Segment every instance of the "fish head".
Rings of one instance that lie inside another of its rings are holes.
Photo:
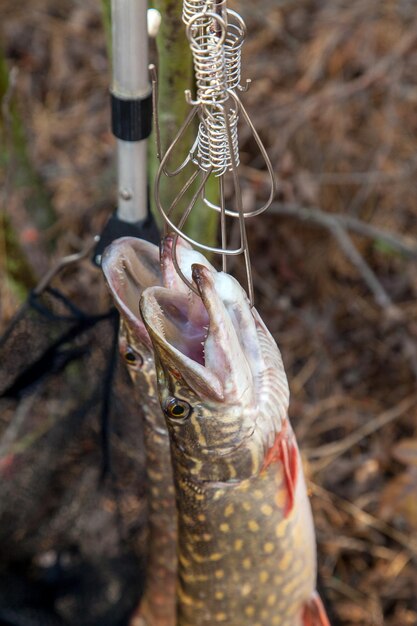
[[[288,388],[279,353],[274,341],[258,316],[253,310],[244,291],[234,278],[205,264],[193,263],[190,273],[199,295],[190,290],[155,287],[148,288],[143,293],[140,305],[143,319],[154,347],[160,401],[171,437],[171,445],[174,461],[183,465],[188,473],[206,481],[224,481],[244,479],[252,475],[261,467],[266,450],[287,411],[288,401]],[[285,380],[278,410],[268,402],[268,382],[271,375],[271,366],[278,365]]]
[[[121,323],[119,337],[119,345],[120,353],[127,366],[132,379],[136,381],[139,373],[154,377],[154,365],[153,346],[145,326],[139,314],[139,302],[141,295],[145,288],[162,284],[162,277],[158,247],[146,241],[131,237],[124,237],[114,241],[104,252],[102,260],[102,268],[106,282],[121,317]]]
[[[146,379],[149,383],[149,391],[152,391],[154,372],[154,356],[152,343],[139,311],[139,300],[145,288],[152,286],[162,285],[187,295],[189,290],[175,269],[172,259],[174,248],[179,263],[186,273],[191,266],[191,260],[200,262],[213,269],[211,265],[183,239],[168,235],[163,239],[160,249],[152,243],[133,237],[125,237],[117,239],[106,248],[102,260],[102,268],[106,282],[121,317],[119,340],[120,353],[127,366],[132,379],[136,381],[140,372],[140,380]]]

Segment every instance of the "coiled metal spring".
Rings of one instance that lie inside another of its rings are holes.
[[[186,98],[192,109],[163,157],[155,179],[155,203],[165,223],[166,232],[174,232],[172,254],[175,267],[186,284],[195,291],[195,287],[182,272],[176,258],[176,241],[179,236],[198,248],[207,252],[222,255],[222,269],[227,272],[227,258],[243,254],[246,267],[249,299],[253,303],[254,296],[249,252],[245,224],[246,218],[260,214],[271,205],[276,189],[273,168],[263,145],[238,94],[246,88],[241,86],[241,54],[246,32],[245,23],[237,13],[227,8],[227,0],[183,0],[183,19],[192,54],[196,80],[196,97],[193,101],[190,91],[186,91]],[[270,195],[262,207],[244,211],[241,185],[238,168],[240,162],[238,132],[239,119],[243,120],[249,128],[263,158],[270,178]],[[216,248],[190,237],[184,231],[187,219],[194,210],[215,210],[220,216],[221,246]],[[167,165],[176,149],[185,139],[192,123],[199,118],[198,133],[184,161],[175,170],[168,170]],[[175,194],[170,202],[163,201],[161,192],[163,176],[175,177],[187,169],[191,171],[180,191]],[[239,225],[240,243],[232,249],[228,243],[226,224],[229,218],[237,218]],[[161,152],[157,108],[154,104],[158,153]],[[217,194],[213,187],[213,176],[217,182]],[[231,197],[225,192],[230,189]]]
[[[198,164],[204,172],[212,170],[216,176],[221,176],[227,171],[231,171],[233,166],[238,166],[240,162],[239,154],[238,135],[238,112],[234,109],[230,109],[226,112],[223,107],[219,107],[219,109],[206,115],[200,123],[199,127],[197,156]]]
[[[223,38],[219,38],[211,33],[201,32],[195,28],[194,22],[199,18],[198,14],[190,23],[187,29],[189,37],[194,66],[197,89],[197,102],[204,105],[214,105],[225,102],[228,98],[227,88],[225,50],[223,44]],[[211,14],[215,19],[216,14]]]
[[[208,13],[216,13],[224,18],[224,7],[226,3],[226,0],[183,0],[183,7],[182,18],[184,23],[188,26],[193,17],[198,14],[202,15]]]
[[[227,10],[227,14],[228,18],[226,35],[224,44],[226,68],[227,88],[233,90],[240,88],[241,76],[241,58],[242,48],[246,34],[246,26],[243,20],[235,11]]]
[[[183,4],[183,8],[182,17],[184,23],[188,26],[191,18],[198,14],[201,14],[208,11],[207,4],[212,4],[211,2],[207,3],[207,0],[184,0]]]

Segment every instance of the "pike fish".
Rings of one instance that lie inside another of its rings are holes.
[[[107,284],[121,316],[121,324],[119,336],[119,348],[136,388],[136,394],[144,416],[144,439],[146,459],[146,472],[148,496],[149,527],[147,563],[145,575],[145,592],[131,622],[131,626],[176,626],[176,598],[175,591],[177,571],[176,543],[177,539],[177,520],[170,453],[170,444],[164,417],[158,399],[153,349],[151,341],[139,313],[139,300],[144,288],[155,285],[162,285],[162,277],[158,247],[140,239],[127,237],[114,241],[103,254],[102,267]]]
[[[199,254],[190,252],[180,268],[197,287],[199,295],[195,295],[175,274],[166,253],[164,273],[171,275],[171,288],[152,286],[143,291],[140,304],[141,313],[154,348],[159,396],[169,432],[178,516],[178,535],[177,626],[213,626],[220,623],[230,626],[331,626],[316,590],[316,549],[313,522],[298,448],[288,416],[289,390],[280,353],[274,340],[237,281],[225,273],[215,272]]]

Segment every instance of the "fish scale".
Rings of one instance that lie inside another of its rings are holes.
[[[143,324],[138,318],[138,304],[140,295],[144,287],[150,284],[160,284],[162,280],[159,265],[159,255],[157,247],[147,242],[129,238],[121,238],[107,248],[103,256],[102,267],[108,286],[121,315],[119,348],[134,384],[136,398],[142,411],[144,424],[145,464],[148,495],[148,525],[147,558],[144,594],[131,622],[131,626],[176,626],[176,605],[175,588],[177,573],[176,539],[177,533],[175,500],[170,452],[170,443],[164,417],[158,401],[153,349]]]
[[[315,574],[315,550],[313,537],[305,532],[305,525],[311,525],[309,508],[303,483],[299,484],[300,500],[299,505],[288,518],[284,518],[282,503],[286,496],[285,483],[279,465],[270,465],[266,473],[234,485],[206,484],[196,492],[187,481],[179,483],[177,504],[179,512],[179,593],[182,600],[179,621],[180,626],[190,626],[220,623],[237,626],[248,623],[266,626],[277,625],[302,626],[301,615],[296,616],[297,608],[295,590],[300,597],[308,597],[313,594]],[[232,601],[227,600],[224,591],[226,585]],[[297,559],[287,557],[293,554],[299,554]],[[201,497],[196,508],[196,494]],[[205,609],[210,604],[209,615]]]
[[[201,295],[191,294],[175,273],[169,251],[173,241],[167,238],[162,251],[162,276],[150,283],[163,282],[169,288],[149,287],[142,292],[141,309],[145,327],[134,310],[138,295],[138,280],[142,290],[155,250],[135,268],[146,275],[135,279],[133,295],[128,288],[125,258],[114,259],[118,277],[114,285],[116,300],[127,323],[121,337],[121,352],[135,345],[148,357],[154,351],[159,400],[165,415],[158,411],[155,389],[155,369],[146,370],[151,359],[146,359],[132,374],[141,391],[144,406],[151,521],[147,592],[132,626],[206,626],[219,623],[234,626],[330,626],[316,589],[316,553],[313,523],[298,450],[288,417],[289,391],[280,353],[272,337],[237,282],[226,274],[218,273],[199,254],[179,247],[179,257],[184,256],[189,264],[203,259],[205,265],[193,265],[192,277]],[[178,516],[178,539],[176,533],[172,479]],[[135,254],[145,252],[137,242],[129,244]],[[178,571],[175,575],[175,544],[178,548]],[[121,293],[129,304],[128,312],[121,304]],[[125,241],[122,247],[125,255],[132,256]],[[202,337],[205,343],[203,357],[200,344]],[[173,471],[169,468],[169,445]]]
[[[178,575],[177,588],[178,610],[177,626],[207,626],[217,624],[242,626],[329,626],[329,622],[316,590],[316,550],[313,521],[297,445],[288,417],[289,391],[281,356],[275,342],[237,282],[228,275],[194,264],[192,276],[199,291],[201,307],[210,320],[203,364],[193,358],[195,351],[194,338],[187,335],[187,316],[175,314],[182,301],[174,289],[149,288],[144,291],[140,305],[143,318],[154,346],[160,402],[164,411],[170,437],[178,519]]]
[[[131,366],[127,366],[135,386],[135,394],[142,409],[144,418],[145,465],[146,471],[148,495],[148,555],[146,569],[145,591],[132,622],[132,626],[175,626],[175,583],[177,574],[176,541],[176,518],[172,472],[170,457],[170,445],[165,423],[156,394],[156,378],[152,354],[150,363],[146,366],[146,358],[140,372]],[[125,345],[135,349],[138,354],[144,355],[144,349],[122,325],[120,341],[121,355],[125,354]]]
[[[108,287],[121,316],[119,340],[120,353],[126,363],[135,388],[135,394],[143,413],[149,517],[148,521],[147,562],[145,576],[145,592],[129,626],[176,626],[176,599],[175,588],[177,577],[177,513],[175,503],[173,474],[170,453],[170,442],[164,416],[158,400],[153,348],[150,339],[139,314],[139,299],[145,286],[161,284],[174,285],[181,291],[181,283],[167,255],[173,240],[166,237],[161,258],[157,247],[149,242],[129,237],[124,237],[113,242],[105,251],[102,261],[102,267]],[[187,258],[187,254],[191,254],[193,259],[209,264],[202,256],[190,250],[188,245],[180,240],[179,251]],[[191,306],[192,294],[187,290],[183,293]],[[126,356],[133,354],[135,358],[130,363]],[[163,335],[164,329],[161,323],[158,331]]]

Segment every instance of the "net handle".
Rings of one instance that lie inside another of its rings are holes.
[[[148,213],[147,140],[151,130],[152,116],[151,90],[148,67],[148,55],[147,0],[112,0],[111,5],[112,37],[112,128],[117,140],[117,163],[118,197],[117,214],[120,220],[134,223],[145,219]]]

